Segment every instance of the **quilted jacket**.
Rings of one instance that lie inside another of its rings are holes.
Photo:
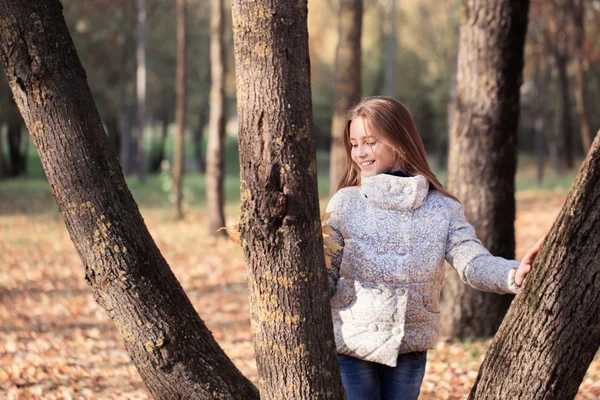
[[[328,205],[329,223],[335,232],[329,237],[340,244],[342,248],[334,253],[329,273],[330,299],[336,344],[338,353],[395,367],[398,354],[425,350],[433,347],[439,335],[439,303],[444,274],[444,260],[451,264],[464,282],[479,290],[500,293],[517,293],[518,287],[514,282],[514,273],[520,262],[492,256],[476,237],[473,227],[467,222],[460,204],[435,190],[429,190],[429,183],[424,176],[404,177],[381,174],[362,178],[361,186],[343,188],[333,196]]]

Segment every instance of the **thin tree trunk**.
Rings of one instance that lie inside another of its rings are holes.
[[[146,98],[146,0],[137,0],[137,11],[138,15],[137,24],[137,74],[137,129],[136,152],[136,168],[140,181],[144,182],[146,177],[146,171],[145,136],[144,132],[145,128]]]
[[[25,171],[25,163],[26,153],[23,152],[23,136],[21,119],[18,115],[13,117],[13,119],[8,122],[8,129],[7,133],[8,137],[8,150],[10,170],[10,174],[13,178],[22,175]]]
[[[0,179],[10,176],[10,168],[8,164],[5,159],[4,152],[4,129],[3,124],[0,123]]]
[[[206,188],[207,202],[207,212],[209,223],[209,231],[212,236],[217,237],[227,236],[226,230],[219,230],[225,226],[223,185],[224,181],[224,147],[225,125],[225,60],[224,37],[224,11],[223,0],[211,0],[211,35],[210,47],[211,69],[210,113],[207,152]]]
[[[207,114],[206,110],[208,106],[205,101],[201,101],[199,111],[198,123],[197,128],[193,131],[194,151],[195,159],[198,171],[201,173],[205,173],[206,169],[206,161],[203,150],[202,145],[204,133],[204,122],[207,118]]]
[[[396,0],[388,0],[388,33],[386,43],[386,53],[385,82],[386,80],[385,94],[388,96],[395,97],[395,84],[396,50],[396,15],[397,13]]]
[[[119,129],[118,118],[116,114],[112,114],[108,116],[106,123],[110,145],[113,152],[117,155],[119,155],[121,151],[122,135]]]
[[[332,123],[330,158],[330,178],[329,182],[330,194],[334,193],[346,167],[346,158],[343,138],[344,126],[347,120],[348,110],[361,100],[361,49],[362,15],[363,7],[362,0],[341,0],[339,14],[339,40],[336,52],[335,71],[335,99]]]
[[[597,259],[600,248],[600,134],[596,139],[571,189],[566,202],[535,261],[520,294],[515,299],[484,360],[469,399],[523,399],[536,400],[573,399],[600,345],[600,264]]]
[[[165,151],[166,141],[168,136],[169,116],[167,112],[162,116],[161,127],[161,132],[160,137],[158,140],[158,144],[152,147],[150,153],[150,158],[149,171],[152,173],[156,173],[161,171],[161,166],[164,159],[165,161]]]
[[[220,348],[196,312],[150,236],[121,172],[117,159],[111,151],[81,65],[63,17],[61,3],[57,0],[39,0],[31,3],[18,0],[1,0],[0,5],[0,22],[2,29],[0,53],[13,94],[29,130],[69,233],[85,267],[85,275],[96,300],[106,311],[123,337],[125,347],[152,395],[157,399],[195,398],[258,399],[256,389],[241,374]]]
[[[573,125],[571,113],[571,103],[569,95],[570,91],[567,70],[567,55],[554,51],[554,57],[558,73],[559,95],[559,131],[561,139],[561,145],[560,150],[564,164],[569,169],[573,168],[574,164],[573,151]]]
[[[234,0],[232,4],[238,102],[241,179],[241,206],[240,231],[246,264],[251,308],[251,321],[262,397],[266,399],[286,398],[293,399],[342,399],[344,395],[336,357],[324,259],[319,211],[316,163],[312,118],[306,0],[256,1]]]
[[[575,43],[576,63],[576,89],[575,93],[576,103],[580,119],[580,131],[584,153],[587,153],[591,145],[593,138],[590,123],[589,108],[587,98],[587,89],[585,79],[585,52],[584,48],[585,40],[584,11],[585,13],[584,0],[569,0],[570,10],[573,21]]]
[[[519,91],[522,79],[525,34],[527,29],[528,1],[510,0],[487,2],[473,0],[465,4],[463,20],[460,31],[457,84],[458,90],[457,113],[450,139],[450,149],[448,169],[449,180],[448,187],[462,202],[467,219],[473,224],[479,238],[492,254],[513,259],[515,246],[514,227],[515,214],[514,181],[516,167],[517,133],[519,114]],[[489,336],[494,334],[510,304],[513,296],[479,292],[462,283],[457,274],[451,273],[446,278],[443,291],[441,330],[442,335],[461,338],[472,336]]]
[[[184,141],[185,123],[186,101],[186,4],[185,0],[177,0],[177,62],[176,85],[176,95],[177,99],[176,110],[176,119],[177,131],[175,139],[174,168],[174,211],[177,219],[183,219],[182,202],[182,189],[184,169]]]
[[[551,76],[551,71],[550,67],[545,65],[540,55],[535,62],[535,72],[534,83],[536,89],[533,110],[535,141],[536,164],[537,174],[537,181],[538,185],[542,184],[544,177],[545,158],[547,137],[546,132],[546,121],[547,117],[546,106],[547,89]]]

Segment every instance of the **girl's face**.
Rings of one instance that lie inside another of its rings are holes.
[[[369,121],[362,117],[357,117],[352,120],[350,127],[351,159],[357,164],[361,171],[362,176],[373,176],[384,172],[400,170],[400,163],[392,149],[381,141],[376,131],[372,129]]]

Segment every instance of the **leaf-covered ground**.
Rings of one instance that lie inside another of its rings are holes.
[[[145,399],[150,397],[135,368],[131,363],[114,326],[105,313],[94,301],[84,278],[83,268],[62,221],[56,212],[7,213],[0,209],[0,397],[11,399],[41,398],[46,399],[117,399],[128,398]],[[190,211],[183,222],[174,222],[169,211],[143,209],[144,218],[156,242],[200,314],[226,352],[245,375],[256,383],[257,377],[252,348],[243,259],[239,247],[231,242],[213,242],[206,234],[204,216],[200,211]],[[427,371],[422,390],[422,399],[464,399],[475,378],[489,342],[449,343],[441,341],[428,355]],[[517,251],[518,257],[550,228],[565,198],[565,190],[557,192],[523,192],[518,194]],[[592,364],[581,386],[577,399],[600,399],[600,361],[598,357]]]

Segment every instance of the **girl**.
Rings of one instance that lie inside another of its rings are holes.
[[[327,208],[332,233],[329,237],[342,247],[333,253],[329,277],[332,315],[342,380],[348,400],[361,399],[417,399],[425,370],[426,351],[434,346],[438,337],[440,292],[444,275],[444,260],[452,264],[464,282],[479,290],[500,293],[517,293],[542,242],[529,250],[522,262],[492,256],[476,237],[473,227],[466,221],[460,203],[444,189],[429,167],[422,141],[408,110],[397,100],[387,97],[373,97],[365,100],[350,110],[344,134],[347,162],[347,170]]]

